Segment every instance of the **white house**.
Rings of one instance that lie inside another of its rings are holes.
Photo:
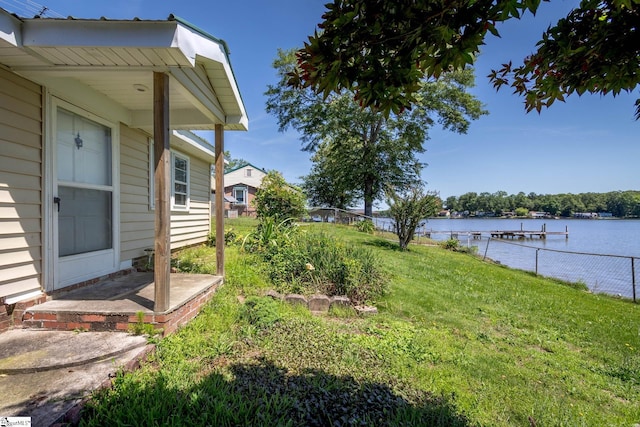
[[[231,66],[226,43],[173,15],[166,20],[137,20],[21,18],[0,9],[0,331],[9,324],[9,307],[21,301],[37,301],[60,290],[127,269],[150,248],[155,249],[155,311],[166,310],[169,292],[170,249],[205,241],[211,229],[210,192],[210,165],[215,162],[217,170],[222,171],[224,131],[247,131],[248,119]],[[215,130],[214,146],[185,130]],[[222,274],[224,253],[218,252],[218,272]],[[216,230],[223,230],[222,215],[217,216]],[[221,171],[218,182],[220,198],[224,191]]]

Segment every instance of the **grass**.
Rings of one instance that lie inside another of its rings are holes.
[[[187,327],[160,342],[155,358],[138,371],[115,378],[113,389],[97,392],[84,413],[82,425],[303,425],[576,426],[633,425],[640,420],[640,306],[587,292],[436,247],[412,246],[410,252],[399,252],[385,239],[341,226],[313,224],[330,235],[373,250],[393,274],[390,280],[390,293],[375,303],[381,314],[362,318],[345,309],[322,316],[312,316],[306,310],[258,296],[270,287],[257,259],[231,247],[226,252],[226,282],[211,302]],[[250,231],[251,222],[231,223],[239,235]],[[238,294],[250,303],[239,303]]]

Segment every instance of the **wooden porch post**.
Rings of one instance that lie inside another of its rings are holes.
[[[216,232],[216,260],[217,274],[224,277],[224,247],[225,243],[224,232],[224,130],[222,124],[215,124],[215,210]]]
[[[154,279],[155,287],[154,312],[163,312],[169,309],[170,303],[170,258],[171,254],[170,239],[170,209],[171,161],[169,127],[169,76],[164,73],[154,72],[154,104],[153,108],[154,122],[154,153],[155,171],[154,175],[155,195],[155,236]]]

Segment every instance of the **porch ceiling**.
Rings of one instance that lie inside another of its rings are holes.
[[[248,130],[248,118],[229,61],[225,43],[171,16],[168,21],[126,21],[59,19],[17,19],[0,15],[0,63],[17,73],[46,86],[53,93],[59,92],[87,98],[88,103],[103,99],[115,109],[120,120],[131,126],[150,130],[153,126],[153,72],[166,72],[170,77],[170,113],[171,127],[178,129],[214,129],[216,124],[223,124],[226,130]]]

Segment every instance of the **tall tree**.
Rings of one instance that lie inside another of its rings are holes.
[[[428,129],[436,124],[454,132],[466,133],[471,121],[486,113],[479,101],[465,90],[474,84],[473,72],[469,69],[446,73],[434,81],[421,81],[415,108],[410,111],[401,111],[387,115],[377,109],[363,108],[350,91],[331,94],[325,98],[309,88],[288,86],[288,76],[296,66],[295,51],[279,51],[274,65],[281,79],[277,85],[269,85],[267,92],[267,111],[278,118],[280,130],[292,128],[300,132],[304,150],[319,154],[318,161],[328,156],[335,160],[344,173],[332,175],[332,179],[340,179],[340,189],[358,192],[364,201],[365,215],[371,215],[374,201],[381,198],[387,185],[399,188],[407,187],[418,179],[422,166],[416,155],[425,151],[423,143],[429,138]]]
[[[372,106],[384,112],[396,112],[416,104],[423,76],[437,77],[444,71],[472,64],[488,32],[499,36],[495,24],[537,10],[541,0],[483,0],[477,1],[455,0],[443,2],[427,0],[334,0],[328,5],[319,29],[297,53],[299,66],[291,72],[289,82],[292,86],[307,86],[324,95],[346,89],[354,91],[357,99],[365,106]],[[535,52],[524,59],[522,65],[513,67],[511,61],[489,76],[496,87],[511,86],[524,97],[527,111],[539,110],[572,93],[618,94],[621,90],[632,92],[640,82],[640,32],[637,25],[640,20],[640,0],[582,0],[579,7],[544,32]],[[640,98],[636,102],[636,118],[640,120]]]
[[[237,169],[246,165],[250,163],[249,162],[241,158],[232,158],[228,150],[224,152],[224,158],[229,162],[225,164],[225,173]]]
[[[341,209],[347,209],[355,204],[357,200],[362,199],[361,192],[358,188],[352,188],[346,185],[350,182],[350,171],[344,167],[347,164],[335,155],[331,155],[330,148],[327,144],[322,144],[314,154],[311,159],[313,163],[310,173],[302,178],[303,182],[301,186],[307,197],[308,202],[310,206],[319,207],[335,207]]]

